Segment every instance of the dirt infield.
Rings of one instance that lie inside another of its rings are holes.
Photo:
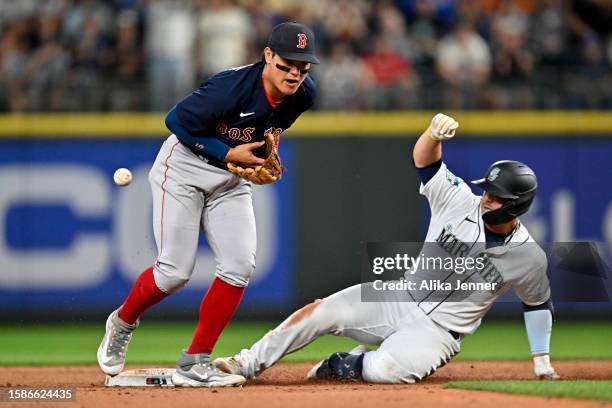
[[[429,406],[458,408],[463,407],[540,407],[544,406],[567,407],[595,407],[612,406],[612,404],[596,401],[506,395],[497,393],[442,389],[445,383],[452,380],[501,379],[532,379],[531,364],[527,362],[452,362],[421,383],[413,385],[377,385],[360,383],[308,382],[303,378],[312,364],[279,364],[263,374],[258,380],[248,383],[243,388],[214,389],[107,388],[103,386],[104,377],[97,367],[85,366],[35,367],[0,367],[0,387],[72,387],[76,389],[77,402],[38,404],[34,406],[67,407],[123,407],[127,406],[139,408],[197,407],[248,407],[253,408],[300,407],[332,408],[385,407],[422,407]],[[554,364],[558,372],[566,379],[612,379],[612,361],[559,361]],[[0,403],[0,408],[33,406],[25,403]]]

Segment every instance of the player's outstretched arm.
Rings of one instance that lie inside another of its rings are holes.
[[[550,342],[553,320],[552,303],[550,301],[538,306],[529,306],[525,305],[524,319],[529,342],[531,349],[534,365],[534,374],[540,379],[554,380],[560,378],[550,363]]]
[[[442,159],[442,152],[441,141],[448,140],[455,136],[455,132],[459,125],[457,121],[451,117],[441,113],[439,113],[433,117],[430,125],[418,139],[413,150],[413,160],[417,168],[423,168]]]

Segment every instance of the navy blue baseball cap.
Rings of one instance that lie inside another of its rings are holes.
[[[307,26],[294,22],[286,22],[278,25],[273,29],[268,40],[267,46],[273,51],[282,57],[289,60],[300,61],[316,64],[320,62],[314,54],[315,48],[315,40],[314,33]]]

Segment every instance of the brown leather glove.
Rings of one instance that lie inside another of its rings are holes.
[[[281,160],[277,150],[277,145],[273,132],[269,131],[264,134],[265,142],[265,148],[266,156],[265,161],[263,164],[252,167],[242,167],[234,163],[228,162],[227,165],[229,171],[247,180],[260,185],[274,183],[282,178],[282,174],[285,170],[281,163]]]

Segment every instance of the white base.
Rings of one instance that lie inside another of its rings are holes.
[[[125,371],[116,376],[106,376],[105,383],[106,387],[174,387],[172,380],[172,376],[175,372],[175,368],[149,368],[145,369],[138,369]]]

